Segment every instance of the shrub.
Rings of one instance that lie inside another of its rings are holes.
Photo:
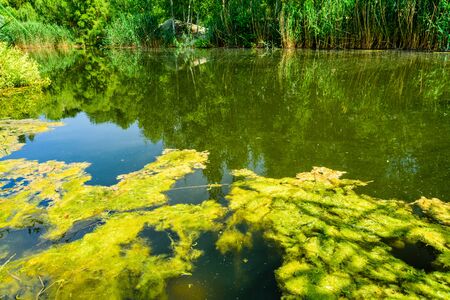
[[[32,87],[42,87],[49,84],[49,80],[41,77],[38,68],[38,64],[27,55],[15,48],[9,47],[4,43],[0,43],[0,90],[8,88],[23,87],[29,86]]]

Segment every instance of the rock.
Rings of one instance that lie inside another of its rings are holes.
[[[207,28],[202,26],[197,25],[192,23],[189,23],[174,19],[169,19],[159,25],[158,30],[159,32],[164,33],[173,33],[173,29],[175,28],[175,34],[178,38],[179,37],[183,34],[191,34],[198,37],[198,36],[202,36],[206,34],[207,32]]]

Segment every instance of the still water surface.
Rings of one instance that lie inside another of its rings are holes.
[[[141,169],[167,148],[206,150],[210,152],[207,169],[190,175],[178,182],[176,187],[232,182],[231,169],[249,168],[264,176],[280,178],[321,166],[347,171],[347,177],[374,182],[359,190],[372,196],[413,201],[423,196],[450,200],[450,54],[428,53],[353,51],[342,52],[221,50],[189,51],[158,50],[154,51],[113,51],[101,53],[71,52],[34,52],[30,54],[41,63],[44,72],[53,82],[45,94],[45,104],[29,116],[62,121],[67,125],[27,139],[26,147],[3,159],[24,158],[42,161],[57,160],[68,162],[88,161],[92,165],[86,170],[93,176],[89,184],[113,185],[118,175]],[[197,263],[193,276],[176,279],[168,285],[169,298],[191,297],[214,299],[279,297],[273,273],[280,263],[277,250],[257,241],[252,251],[234,255],[221,256],[214,247],[216,237],[211,234],[201,238],[199,245],[206,252]],[[196,203],[212,198],[223,202],[228,190],[226,186],[218,190],[194,189],[169,191],[170,203]],[[39,230],[2,233],[0,241],[11,244],[17,253],[49,247],[39,242]],[[176,288],[184,284],[192,286],[192,296]],[[241,262],[249,257],[248,263]]]

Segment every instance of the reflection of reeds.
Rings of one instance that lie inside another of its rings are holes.
[[[435,110],[450,91],[443,84],[450,80],[447,70],[447,63],[445,55],[433,54],[416,55],[412,54],[402,55],[396,52],[307,52],[285,51],[280,61],[278,71],[279,81],[286,93],[295,93],[296,97],[304,98],[307,103],[313,101],[328,107],[334,103],[340,103],[355,110],[366,108],[372,111],[376,108],[403,109],[417,106]],[[433,63],[428,59],[433,55]]]

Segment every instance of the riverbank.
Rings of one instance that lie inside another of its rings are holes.
[[[181,1],[176,3],[165,1],[138,1],[132,0],[110,1],[90,1],[84,5],[72,0],[65,0],[60,2],[42,1],[19,3],[10,3],[0,6],[0,35],[6,36],[10,42],[18,44],[39,44],[56,43],[66,41],[97,47],[108,46],[175,46],[180,43],[186,46],[206,47],[287,48],[333,49],[379,49],[450,50],[450,0],[417,1],[413,0],[397,1],[393,0],[381,1],[343,1],[333,0],[277,1],[261,0],[256,2],[229,0],[220,3],[216,1]]]

